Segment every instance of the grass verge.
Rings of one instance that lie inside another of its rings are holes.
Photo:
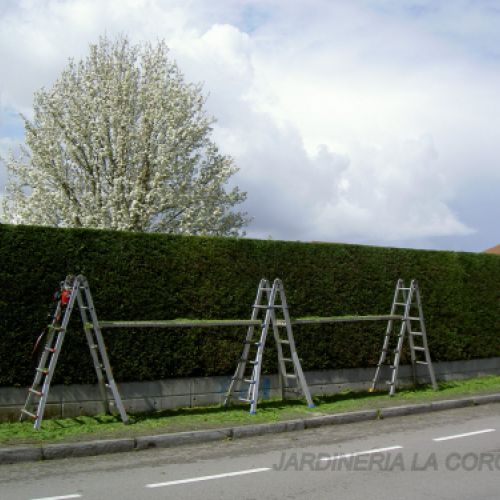
[[[34,430],[31,422],[0,423],[0,446],[25,445],[35,445],[52,442],[84,441],[89,440],[147,435],[235,426],[259,423],[265,423],[366,409],[377,409],[385,407],[428,402],[434,400],[449,399],[472,395],[500,392],[500,376],[489,376],[458,381],[439,382],[439,391],[434,391],[428,386],[400,390],[394,397],[389,397],[386,392],[377,392],[373,393],[348,391],[329,396],[314,397],[316,408],[308,409],[302,400],[283,401],[279,400],[262,401],[259,405],[257,414],[249,415],[247,406],[238,406],[227,408],[216,406],[159,411],[151,413],[131,414],[132,424],[125,426],[117,416],[103,415],[89,417],[85,416],[70,418],[44,420],[41,431]]]

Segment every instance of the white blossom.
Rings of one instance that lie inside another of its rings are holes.
[[[207,116],[204,110],[205,99],[201,92],[201,86],[187,83],[176,64],[169,59],[167,46],[162,42],[132,46],[125,36],[112,41],[103,36],[97,44],[90,46],[90,55],[80,62],[71,61],[50,90],[43,89],[34,94],[34,120],[25,119],[26,147],[16,156],[12,155],[6,163],[9,174],[6,196],[3,203],[4,216],[8,222],[65,227],[107,228],[138,231],[155,231],[193,234],[238,235],[248,220],[245,214],[234,211],[233,207],[243,201],[246,195],[237,188],[226,190],[227,181],[237,170],[231,157],[221,154],[211,138],[213,119]]]

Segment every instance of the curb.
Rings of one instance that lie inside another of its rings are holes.
[[[429,403],[399,406],[337,414],[332,414],[282,422],[246,425],[237,427],[173,433],[132,438],[125,438],[72,443],[50,444],[34,447],[22,447],[0,448],[0,464],[17,463],[44,460],[52,460],[73,457],[80,457],[158,448],[167,448],[191,444],[218,441],[229,439],[237,439],[274,433],[290,432],[307,429],[312,429],[329,425],[336,425],[410,415],[420,414],[492,403],[500,403],[500,393],[449,400],[442,400]]]
[[[230,438],[232,433],[232,429],[224,429],[219,429],[203,431],[199,431],[183,432],[139,437],[135,438],[135,449],[140,450],[156,448],[165,448],[179,446],[187,444],[200,443],[222,440]]]

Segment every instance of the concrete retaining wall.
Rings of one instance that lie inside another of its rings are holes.
[[[201,406],[222,403],[230,381],[230,376],[218,377],[170,379],[159,381],[124,383],[118,385],[127,411],[134,412]],[[74,385],[68,386],[56,385],[51,388],[45,417],[68,417],[82,415],[95,415],[103,412],[98,388],[94,385]],[[334,394],[347,389],[354,390],[367,390],[374,375],[374,368],[317,371],[305,372],[310,391],[314,395],[323,395]],[[461,361],[434,363],[437,380],[452,380],[463,379],[486,375],[500,374],[500,358],[495,358]],[[0,421],[18,420],[20,408],[24,405],[27,393],[27,388],[18,388],[2,387],[0,391]],[[280,396],[277,375],[262,376],[260,394],[263,399],[267,399]],[[400,385],[404,386],[412,383],[410,366],[401,366],[399,373]],[[419,368],[419,381],[428,382],[425,366]],[[384,387],[383,383],[388,377],[388,372],[381,376],[380,388]]]

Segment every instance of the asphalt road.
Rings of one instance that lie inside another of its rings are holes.
[[[500,404],[483,406],[345,425],[333,426],[291,433],[160,450],[152,450],[103,456],[0,466],[0,500],[37,499],[180,499],[184,498],[197,499],[383,499],[500,499]]]

